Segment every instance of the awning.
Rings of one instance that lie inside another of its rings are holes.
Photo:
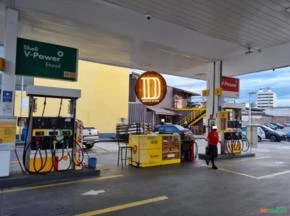
[[[172,116],[177,115],[175,112],[167,110],[163,108],[159,107],[151,107],[147,106],[146,108],[154,112],[158,115],[170,115]]]

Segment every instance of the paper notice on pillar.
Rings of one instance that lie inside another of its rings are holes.
[[[12,101],[13,93],[12,91],[3,91],[2,100],[2,114],[5,115],[12,116],[13,114],[13,105]]]
[[[13,108],[12,103],[2,103],[2,111],[3,115],[12,116],[13,114]]]

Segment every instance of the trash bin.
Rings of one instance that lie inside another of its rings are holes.
[[[88,160],[88,167],[91,169],[96,169],[97,163],[97,158],[95,157],[89,157]]]
[[[190,140],[185,140],[187,141],[183,141],[181,145],[181,160],[182,162],[189,161],[194,161],[195,157],[194,150],[194,141]]]

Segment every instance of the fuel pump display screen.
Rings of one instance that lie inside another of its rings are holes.
[[[32,128],[37,129],[52,129],[56,128],[63,129],[73,129],[74,127],[74,122],[72,118],[67,118],[49,117],[33,117]]]
[[[66,148],[72,148],[73,142],[73,136],[74,122],[72,118],[52,117],[32,117],[32,128],[33,128],[32,132],[31,149],[41,148],[42,149],[50,149],[55,148],[59,149]]]

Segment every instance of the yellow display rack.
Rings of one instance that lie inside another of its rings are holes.
[[[132,158],[129,162],[132,166],[141,167],[147,167],[164,165],[180,163],[180,135],[162,134],[157,135],[130,135],[129,140],[129,145],[132,149]]]

